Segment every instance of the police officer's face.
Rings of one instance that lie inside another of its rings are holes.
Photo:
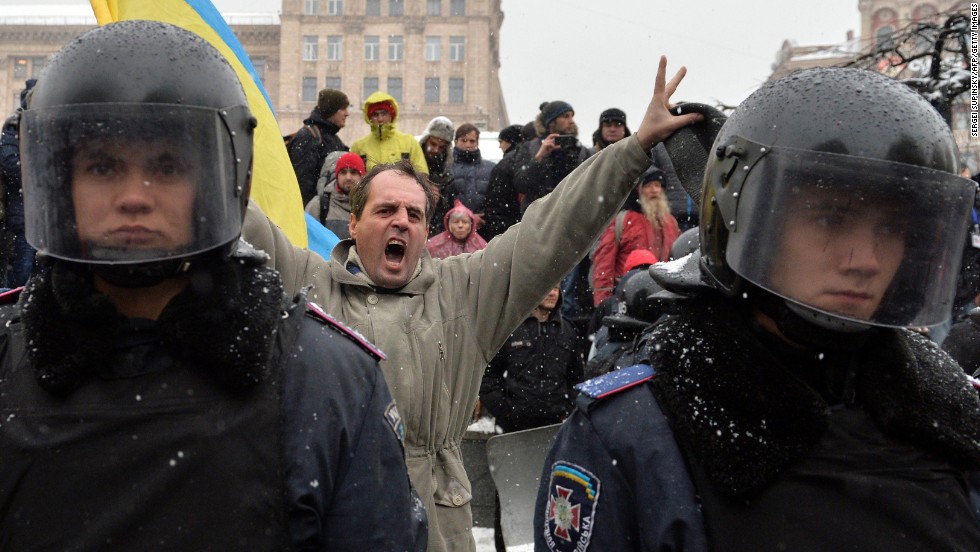
[[[821,310],[860,320],[869,320],[880,304],[903,259],[907,218],[898,206],[889,207],[880,201],[867,200],[833,190],[809,188],[798,190],[787,205],[785,223],[782,229],[780,245],[770,276],[772,290],[780,294]]]
[[[195,172],[174,141],[159,140],[93,139],[77,148],[72,157],[72,196],[79,236],[84,245],[92,252],[101,248],[176,251],[192,241],[192,215],[196,188],[191,177]]]
[[[375,176],[371,183],[363,211],[359,219],[352,213],[349,226],[351,237],[355,240],[357,253],[363,264],[362,268],[376,285],[390,289],[402,288],[411,279],[425,245],[428,234],[428,226],[425,216],[426,200],[424,191],[416,181],[407,175],[393,171],[386,171]]]

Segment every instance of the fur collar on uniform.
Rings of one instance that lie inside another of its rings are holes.
[[[826,431],[830,409],[823,398],[783,366],[753,335],[733,302],[722,299],[708,301],[693,300],[688,309],[657,326],[650,340],[650,357],[659,374],[653,383],[665,409],[669,411],[675,433],[686,450],[700,460],[708,477],[729,496],[747,495],[762,489],[787,466],[801,459]],[[948,356],[922,336],[903,330],[878,330],[856,354],[856,390],[861,404],[884,432],[938,454],[956,466],[970,470],[980,469],[980,400],[962,371]]]
[[[236,254],[232,261],[212,263],[197,270],[192,276],[190,285],[167,305],[157,322],[157,332],[176,359],[187,359],[189,365],[206,369],[206,375],[231,390],[243,390],[263,380],[272,353],[282,305],[283,287],[277,272],[261,266],[261,259],[253,255]],[[52,264],[30,280],[21,298],[22,316],[28,358],[42,387],[57,395],[66,396],[97,372],[108,361],[119,332],[121,317],[109,299],[93,287],[90,273],[83,266],[59,261]]]

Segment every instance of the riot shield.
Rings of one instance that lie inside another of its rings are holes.
[[[525,547],[533,543],[532,518],[541,474],[546,457],[561,424],[556,424],[537,428],[494,436],[487,441],[487,454],[490,471],[498,492],[501,512],[501,525],[505,544],[509,550],[515,547]]]

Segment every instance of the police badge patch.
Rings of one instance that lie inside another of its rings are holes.
[[[593,474],[581,467],[571,463],[561,461],[554,464],[549,484],[549,496],[545,513],[544,539],[549,549],[556,552],[584,552],[588,547],[594,523],[594,518],[600,490],[600,481]]]
[[[405,428],[394,400],[386,407],[384,415],[386,420],[400,441],[404,443]]]

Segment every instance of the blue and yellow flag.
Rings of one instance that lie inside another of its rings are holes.
[[[221,15],[209,0],[89,0],[99,25],[126,20],[151,20],[173,24],[196,34],[214,46],[227,60],[235,70],[243,86],[251,112],[258,120],[254,141],[254,156],[251,195],[268,217],[281,228],[294,245],[305,248],[308,243],[306,219],[296,177],[289,159],[269,98],[244,49]]]

